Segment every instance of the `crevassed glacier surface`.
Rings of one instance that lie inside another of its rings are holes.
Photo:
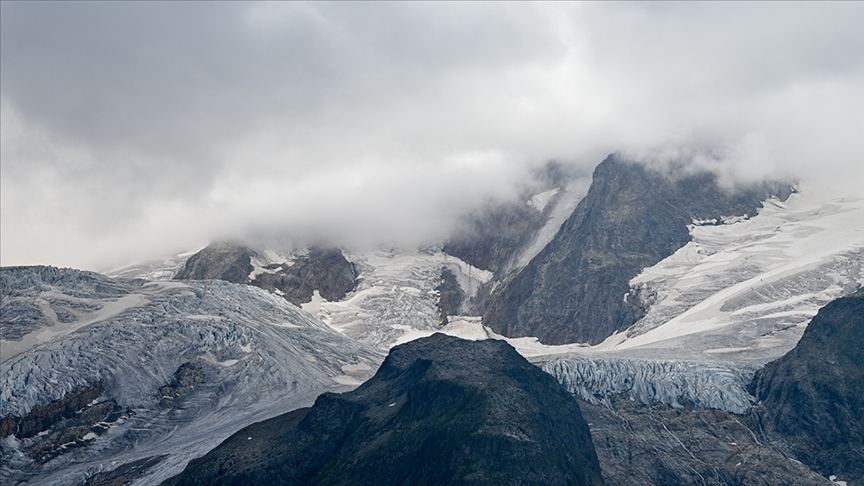
[[[161,282],[115,279],[88,272],[47,267],[18,267],[2,269],[3,301],[70,300],[69,309],[77,311],[76,320],[66,324],[48,317],[43,325],[28,334],[40,337],[0,364],[0,415],[24,415],[36,404],[43,406],[77,387],[103,382],[103,399],[112,399],[133,413],[99,437],[91,437],[89,444],[61,455],[39,468],[35,477],[27,468],[27,459],[19,452],[20,441],[10,436],[1,446],[0,482],[30,480],[38,484],[77,484],[92,474],[134,460],[165,454],[169,454],[136,484],[154,484],[179,472],[189,460],[202,455],[241,427],[310,404],[321,392],[349,390],[372,375],[384,356],[379,350],[347,338],[281,298],[253,287],[218,281]],[[159,388],[170,383],[177,368],[188,362],[200,364],[206,379],[170,408],[160,405]],[[62,327],[77,322],[86,324],[67,334]]]

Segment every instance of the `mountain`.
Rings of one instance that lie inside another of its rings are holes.
[[[277,295],[253,287],[214,280],[149,282],[142,280],[116,279],[90,272],[50,267],[5,267],[0,270],[0,288],[2,292],[0,358],[0,482],[7,484],[77,485],[97,474],[123,472],[122,478],[153,484],[180,472],[190,459],[201,456],[240,428],[299,407],[309,406],[322,392],[351,390],[374,373],[384,356],[380,351],[345,337]]]
[[[484,323],[497,333],[510,337],[535,336],[543,343],[554,344],[585,342],[595,344],[637,322],[646,312],[645,305],[637,299],[625,298],[630,292],[629,281],[647,267],[657,264],[690,241],[689,225],[695,220],[722,220],[726,218],[755,215],[763,201],[774,195],[784,199],[792,192],[789,186],[763,184],[731,191],[722,190],[713,174],[705,172],[674,179],[638,164],[610,155],[595,169],[591,188],[550,243],[513,278],[502,283],[500,290],[492,294],[483,317]]]
[[[370,250],[285,250],[237,243],[211,245],[194,256],[179,255],[121,268],[109,276],[52,267],[0,268],[0,482],[7,484],[154,484],[173,476],[244,426],[260,423],[234,441],[292,431],[321,392],[351,390],[372,374],[391,347],[438,332],[473,339],[503,340],[574,395],[588,422],[606,484],[827,484],[820,474],[856,484],[855,469],[843,464],[848,436],[834,432],[854,430],[854,421],[803,432],[808,414],[796,418],[786,409],[826,409],[829,396],[846,396],[824,384],[835,372],[806,361],[813,382],[800,370],[770,379],[781,400],[755,399],[752,381],[759,368],[792,350],[822,307],[864,286],[864,199],[816,192],[803,183],[788,197],[780,183],[727,191],[710,174],[664,174],[612,157],[596,168],[594,181],[571,175],[552,175],[527,188],[519,199],[473,213],[461,231],[443,245]],[[537,326],[536,335],[502,336],[481,315],[491,307],[504,308],[526,272],[547,277],[527,282],[527,297],[510,301],[516,310],[536,309],[551,325],[575,303],[562,282],[608,278],[613,297],[585,294],[612,309],[635,309],[632,319],[599,343],[554,344],[538,335],[555,327]],[[327,282],[340,282],[338,293],[325,290]],[[266,420],[293,410],[292,418]],[[496,254],[488,265],[476,257]]]
[[[835,300],[821,309],[812,320],[795,348],[783,357],[768,364],[756,373],[748,389],[760,401],[756,413],[760,428],[767,437],[780,441],[788,447],[800,461],[826,476],[835,475],[853,485],[864,485],[864,288],[852,295]]]
[[[587,425],[582,418],[578,404],[554,379],[529,363],[502,340],[468,341],[440,334],[435,335],[393,348],[374,377],[350,393],[321,395],[311,409],[293,412],[241,430],[207,455],[190,463],[182,474],[162,484],[298,484],[391,485],[412,484],[551,484],[598,485],[603,483]]]

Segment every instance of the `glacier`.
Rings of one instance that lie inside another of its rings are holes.
[[[143,483],[156,483],[179,472],[189,460],[202,455],[243,426],[310,404],[324,391],[348,391],[371,376],[384,357],[380,350],[349,339],[280,297],[253,287],[218,281],[155,282],[111,278],[94,273],[48,267],[14,267],[2,269],[3,306],[14,300],[52,299],[56,308],[65,301],[76,303],[67,307],[83,325],[66,334],[53,329],[68,324],[46,317],[42,326],[28,334],[41,337],[0,363],[0,417],[10,415],[23,416],[36,405],[44,406],[78,387],[101,383],[103,391],[98,401],[113,400],[129,413],[102,434],[87,435],[88,444],[60,455],[40,468],[37,477],[31,478],[27,465],[32,462],[21,452],[40,437],[21,439],[9,436],[0,443],[0,481],[7,483],[31,479],[41,484],[78,484],[87,477],[118,464],[165,455],[150,471]],[[204,381],[168,408],[158,390],[171,382],[174,374],[183,363],[196,363],[204,372]]]
[[[629,359],[623,358],[598,358],[582,356],[570,356],[544,360],[533,360],[542,370],[552,375],[570,392],[590,403],[610,406],[610,395],[626,394],[641,405],[650,405],[661,403],[677,408],[684,408],[686,403],[698,409],[712,408],[738,414],[744,413],[752,406],[754,399],[745,389],[759,366],[752,363],[744,364],[704,361]]]

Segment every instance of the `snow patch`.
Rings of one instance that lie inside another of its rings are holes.
[[[543,211],[551,199],[559,192],[559,188],[554,188],[554,189],[537,194],[533,196],[527,201],[527,205],[532,208],[539,212],[543,212]]]

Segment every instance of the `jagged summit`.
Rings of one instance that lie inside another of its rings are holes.
[[[163,485],[224,484],[317,484],[370,485],[506,484],[595,485],[603,484],[588,428],[574,399],[552,378],[524,359],[503,341],[467,341],[441,334],[394,347],[374,377],[350,393],[321,395],[310,410],[288,414],[238,432],[206,456],[191,463],[183,473]]]

